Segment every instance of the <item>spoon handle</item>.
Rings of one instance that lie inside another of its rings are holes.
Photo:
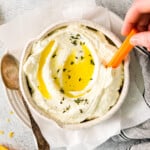
[[[43,136],[39,127],[33,117],[27,104],[26,101],[25,101],[23,96],[22,95],[21,91],[19,90],[18,90],[23,102],[29,117],[31,124],[32,130],[35,136],[38,146],[38,150],[50,150],[50,147],[48,143],[44,137]]]

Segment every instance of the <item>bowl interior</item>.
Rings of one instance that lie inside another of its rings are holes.
[[[112,33],[108,30],[98,24],[95,23],[90,21],[83,20],[80,20],[76,21],[68,21],[59,23],[52,25],[49,27],[37,37],[37,38],[30,41],[25,48],[22,54],[19,71],[19,78],[20,88],[23,95],[23,96],[30,107],[35,113],[43,119],[46,119],[51,120],[50,116],[37,106],[32,99],[30,92],[30,91],[26,77],[23,71],[23,68],[24,64],[29,56],[30,56],[31,50],[33,43],[39,40],[44,38],[59,28],[61,28],[73,23],[76,23],[84,25],[94,30],[97,30],[102,32],[106,37],[110,43],[115,45],[118,47],[120,47],[121,43],[119,39]],[[126,96],[128,91],[129,81],[129,55],[124,61],[124,80],[123,85],[119,98],[117,102],[103,117],[94,119],[89,121],[77,124],[62,124],[58,122],[56,123],[60,126],[64,128],[73,129],[77,129],[89,127],[107,119],[108,119],[118,110],[125,99]]]

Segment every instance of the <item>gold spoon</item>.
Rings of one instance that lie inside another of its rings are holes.
[[[1,62],[1,72],[3,81],[6,87],[12,90],[18,90],[19,93],[23,102],[29,117],[31,124],[32,130],[35,136],[37,142],[38,148],[38,150],[50,150],[50,146],[43,136],[41,132],[39,127],[32,116],[32,115],[27,104],[22,95],[19,88],[19,64],[16,58],[13,56],[9,54],[5,54],[2,59]]]

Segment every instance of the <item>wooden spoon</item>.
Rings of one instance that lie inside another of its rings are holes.
[[[19,64],[16,58],[13,56],[9,54],[5,54],[7,55],[4,55],[1,61],[1,72],[3,81],[6,87],[12,90],[18,90],[19,93],[23,102],[29,117],[31,124],[32,130],[35,136],[37,142],[38,148],[38,150],[50,150],[50,146],[46,140],[43,136],[41,132],[39,127],[32,116],[32,115],[27,104],[22,95],[19,88]]]

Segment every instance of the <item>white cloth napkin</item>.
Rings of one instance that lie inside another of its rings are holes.
[[[107,140],[110,137],[116,134],[118,134],[121,129],[130,127],[138,124],[148,119],[150,115],[150,111],[144,101],[142,95],[143,89],[143,81],[140,68],[137,61],[132,54],[131,60],[130,73],[131,78],[129,91],[126,99],[120,110],[114,114],[112,118],[99,124],[92,127],[86,129],[74,130],[68,130],[60,128],[55,122],[41,119],[33,112],[35,120],[36,120],[40,127],[44,136],[50,144],[52,148],[62,147],[66,147],[71,150],[78,149],[85,149],[90,150]],[[56,0],[51,3],[48,3],[47,6],[30,11],[26,14],[19,16],[12,21],[4,25],[0,26],[0,45],[19,59],[23,49],[28,40],[35,37],[49,25],[58,21],[66,19],[88,19],[96,22],[102,25],[116,33],[121,39],[120,30],[122,22],[119,19],[113,20],[110,12],[106,8],[96,6],[94,0],[82,0],[70,1],[66,0],[64,1],[60,1]]]

